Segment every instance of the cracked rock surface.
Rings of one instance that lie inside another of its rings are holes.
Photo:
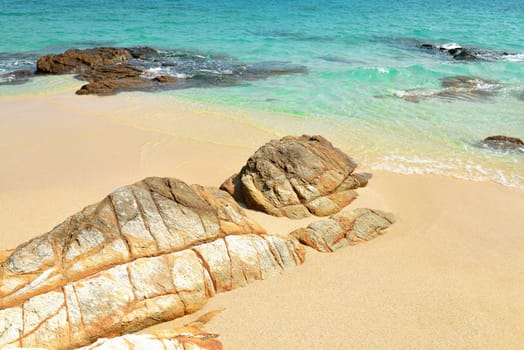
[[[0,348],[8,346],[69,349],[89,344],[101,337],[116,336],[191,313],[199,309],[216,293],[244,286],[252,281],[273,276],[287,268],[301,264],[305,253],[296,240],[268,235],[258,224],[246,217],[230,195],[223,191],[196,185],[190,186],[177,179],[152,177],[118,189],[96,204],[89,206],[66,220],[51,231],[20,246],[0,263]]]
[[[123,336],[112,338],[102,338],[93,344],[76,350],[108,350],[112,349],[119,350],[160,349],[181,350],[222,350],[222,343],[216,339],[219,335],[207,332],[198,327],[192,326],[172,330],[167,334],[128,334]]]
[[[395,218],[393,214],[381,211],[364,208],[360,208],[352,211],[340,213],[332,216],[327,219],[318,221],[312,223],[306,228],[301,228],[294,231],[289,235],[296,237],[300,242],[313,248],[321,252],[332,252],[343,247],[356,244],[364,241],[368,241],[378,236],[383,234],[385,229],[395,222]]]
[[[356,198],[357,194],[355,189],[366,185],[371,175],[366,173],[360,174],[353,173],[357,165],[352,159],[321,136],[312,136],[305,135],[298,137],[288,136],[278,140],[273,140],[258,149],[248,160],[246,164],[239,173],[234,175],[223,183],[221,188],[227,191],[240,201],[245,203],[248,208],[262,211],[275,216],[285,216],[295,219],[306,217],[312,214],[319,216],[327,216],[338,212]]]
[[[123,350],[156,349],[183,350],[222,350],[222,345],[220,341],[216,339],[219,335],[206,332],[198,327],[191,326],[178,329],[162,334],[129,334],[112,338],[100,338],[94,343],[85,347],[77,348],[77,350]],[[47,350],[44,348],[24,348],[16,347],[9,349],[26,350]]]

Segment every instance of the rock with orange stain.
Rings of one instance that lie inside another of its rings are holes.
[[[112,338],[100,338],[94,343],[85,347],[77,348],[77,350],[139,350],[160,349],[183,350],[221,350],[222,346],[217,334],[207,332],[198,327],[190,326],[160,333],[144,334],[129,334]],[[46,350],[46,348],[24,348],[16,347],[9,349],[24,350]]]
[[[247,217],[229,194],[220,190],[195,185],[189,186],[180,180],[164,178],[148,178],[137,183],[117,189],[97,204],[89,206],[57,226],[52,231],[18,247],[0,263],[0,347],[46,347],[56,349],[69,349],[92,343],[101,337],[111,337],[142,329],[153,324],[173,319],[198,310],[216,293],[244,286],[253,281],[277,275],[285,269],[301,264],[304,259],[304,250],[296,240],[269,235],[256,223]]]
[[[364,208],[360,208],[350,211],[343,211],[324,220],[315,221],[305,228],[298,229],[290,233],[290,236],[296,237],[300,242],[322,252],[332,252],[348,245],[353,245],[361,242],[368,241],[378,236],[383,234],[385,230],[395,222],[395,217],[392,213]]]

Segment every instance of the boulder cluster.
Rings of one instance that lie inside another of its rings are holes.
[[[364,186],[370,178],[370,174],[353,174],[357,164],[321,136],[304,136],[271,141],[256,152],[238,174],[231,177],[220,189],[187,184],[177,179],[152,177],[116,190],[99,202],[89,206],[64,221],[49,232],[17,247],[0,258],[0,348],[9,347],[72,349],[87,345],[87,349],[107,348],[120,343],[132,348],[133,342],[159,343],[177,349],[221,349],[220,342],[203,331],[195,328],[167,336],[120,336],[197,311],[215,294],[245,286],[252,281],[269,278],[305,262],[305,249],[300,242],[321,251],[330,252],[347,245],[365,241],[383,233],[395,220],[392,214],[370,209],[358,209],[351,212],[339,212],[356,197],[355,189]],[[247,215],[234,199],[244,202],[247,207],[274,215],[297,218],[312,214],[322,216],[339,213],[283,237],[269,233]]]
[[[100,47],[87,49],[69,49],[62,53],[42,56],[37,61],[35,71],[21,70],[7,73],[0,75],[0,84],[13,84],[26,82],[35,75],[75,74],[76,78],[88,82],[75,92],[79,95],[95,94],[100,95],[109,95],[124,91],[146,91],[162,89],[181,89],[199,87],[211,87],[232,86],[244,81],[262,79],[276,75],[303,73],[308,72],[306,67],[286,62],[270,61],[266,62],[244,63],[238,61],[232,57],[215,57],[211,55],[204,55],[194,52],[175,50],[160,51],[150,47],[140,46],[128,48]]]

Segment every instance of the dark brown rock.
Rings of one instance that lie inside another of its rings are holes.
[[[357,195],[354,189],[365,186],[371,174],[352,174],[357,165],[352,159],[321,136],[312,136],[304,135],[299,137],[285,137],[280,140],[274,140],[259,148],[249,159],[238,175],[234,175],[223,183],[221,188],[232,194],[238,200],[245,203],[248,208],[254,209],[278,216],[286,216],[292,218],[301,218],[313,214],[321,216],[330,215],[339,211],[353,200]]]
[[[113,80],[127,78],[139,78],[144,71],[129,64],[119,64],[117,65],[112,65],[100,66],[88,69],[83,73],[76,76],[80,79],[90,81]]]
[[[148,60],[153,59],[159,57],[159,53],[156,49],[146,46],[137,46],[139,47],[135,47],[129,48],[127,49],[133,58],[139,59],[143,59]]]
[[[349,212],[342,212],[332,216],[324,220],[314,222],[306,228],[301,228],[294,231],[289,235],[297,238],[302,243],[322,252],[332,252],[343,247],[372,239],[383,234],[385,229],[395,222],[395,218],[393,214],[377,210],[360,208]]]
[[[91,68],[77,77],[80,79],[90,81],[90,83],[84,85],[75,93],[79,95],[95,94],[102,95],[107,95],[114,94],[120,91],[128,91],[151,88],[155,86],[156,82],[141,76],[144,71],[129,64],[117,64],[119,65],[102,66]]]
[[[524,143],[521,139],[514,137],[510,137],[502,135],[498,135],[494,136],[490,136],[486,138],[482,141],[482,144],[488,147],[496,149],[505,150],[514,150],[519,151],[524,153]]]
[[[81,73],[90,68],[93,68],[97,66],[118,64],[124,62],[132,57],[130,53],[127,49],[113,48],[95,48],[86,50],[72,49],[68,50],[61,54],[53,55],[47,55],[40,58],[37,63],[37,73],[56,74]]]
[[[177,82],[177,78],[169,75],[161,75],[156,77],[155,76],[154,80],[159,82],[162,83],[175,83]]]
[[[267,78],[275,75],[304,73],[308,71],[306,67],[285,62],[268,61],[248,64],[238,62],[227,57],[217,57],[207,56],[197,53],[174,50],[160,52],[150,47],[142,46],[127,48],[102,47],[87,49],[71,49],[59,54],[42,56],[37,63],[36,74],[77,74],[77,78],[90,82],[76,92],[80,95],[91,94],[110,95],[120,91],[168,89],[179,89],[234,86],[241,82]],[[15,80],[14,75],[9,75],[3,79],[0,75],[0,84],[28,81],[26,79]],[[158,75],[158,69],[165,72],[167,67],[173,67],[167,69],[168,74]]]
[[[124,79],[105,80],[95,81],[84,85],[78,90],[76,92],[77,95],[87,95],[91,94],[102,95],[111,95],[123,91],[145,90],[156,87],[154,81],[144,78],[122,78]]]

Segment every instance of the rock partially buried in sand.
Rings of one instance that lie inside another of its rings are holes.
[[[495,149],[502,150],[518,151],[524,153],[524,141],[518,138],[514,137],[510,137],[502,135],[498,135],[492,136],[486,138],[482,141],[482,145]]]
[[[289,235],[296,237],[300,242],[321,252],[332,252],[343,247],[356,244],[364,241],[368,241],[384,233],[385,229],[395,222],[395,218],[393,214],[377,210],[360,208],[349,212],[342,212],[332,216],[324,220],[314,222],[306,228],[301,228],[294,231]]]
[[[198,310],[216,293],[244,286],[252,281],[277,275],[285,269],[303,263],[304,251],[296,240],[268,235],[258,224],[246,217],[230,195],[223,191],[196,185],[189,186],[180,180],[164,178],[148,178],[135,184],[119,188],[97,204],[89,206],[57,226],[52,231],[18,247],[0,265],[0,346],[47,347],[55,349],[68,349],[88,344],[101,337],[108,337],[130,332]]]
[[[227,191],[249,208],[261,211],[277,216],[286,216],[294,219],[306,217],[311,213],[320,216],[330,215],[339,211],[356,198],[357,194],[354,190],[367,184],[371,174],[352,174],[357,165],[354,161],[324,138],[320,136],[312,136],[305,135],[298,137],[287,136],[279,140],[274,140],[259,148],[249,159],[238,175],[234,175],[223,183],[221,188]]]

